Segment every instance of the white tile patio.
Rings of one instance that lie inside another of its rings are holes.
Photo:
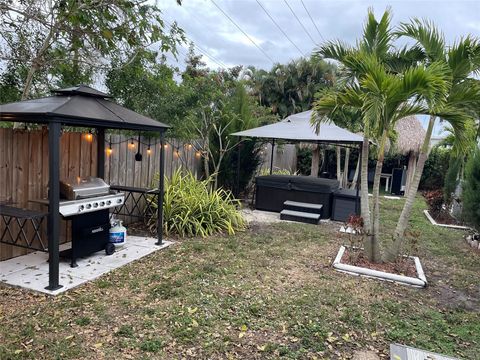
[[[59,269],[61,288],[55,291],[51,291],[44,289],[48,284],[48,254],[41,252],[35,252],[22,256],[0,262],[0,282],[48,294],[55,295],[59,294],[89,281],[93,280],[106,273],[152,253],[170,246],[174,242],[165,240],[161,246],[155,245],[156,239],[150,237],[128,236],[127,241],[123,247],[117,248],[115,253],[110,256],[105,255],[104,251],[98,252],[89,257],[77,260],[78,267],[71,268],[68,261],[61,261]],[[62,244],[61,249],[68,248],[69,244]]]

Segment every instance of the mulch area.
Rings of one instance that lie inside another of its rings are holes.
[[[451,216],[449,212],[443,209],[439,210],[435,210],[429,209],[429,212],[432,217],[437,223],[441,224],[450,225],[454,225],[465,226],[465,224]]]
[[[380,271],[401,275],[412,277],[417,277],[416,269],[414,261],[410,258],[399,258],[396,262],[390,263],[373,263],[369,261],[362,250],[358,249],[351,249],[347,248],[342,257],[342,263],[346,264],[370,269]]]

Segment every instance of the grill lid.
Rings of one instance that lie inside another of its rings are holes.
[[[97,177],[76,177],[76,178],[60,181],[60,188],[61,196],[67,199],[72,200],[83,198],[88,198],[88,197],[105,195],[109,194],[110,190],[110,186],[102,179]]]

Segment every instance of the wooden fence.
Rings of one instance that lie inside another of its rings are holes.
[[[33,204],[31,200],[46,198],[48,194],[48,132],[44,130],[25,131],[9,129],[0,129],[0,203],[6,202],[18,207],[24,207],[39,209],[41,205]],[[123,135],[107,135],[106,149],[112,141],[111,152],[107,151],[105,166],[105,180],[112,185],[121,185],[150,188],[155,174],[159,172],[159,163],[160,145],[155,138],[151,139],[150,152],[147,152],[149,139],[141,137],[140,152],[143,156],[142,161],[135,161],[135,155],[138,149],[137,137],[133,139],[133,148],[130,143],[130,138]],[[60,179],[82,176],[96,176],[97,146],[95,136],[90,137],[78,132],[66,132],[61,135],[60,146]],[[200,167],[200,159],[193,146],[174,140],[168,140],[165,149],[165,173],[168,178],[177,168],[182,167],[198,174]],[[0,243],[0,261],[27,253],[28,250]],[[61,242],[68,241],[68,222],[63,221],[61,229]],[[3,231],[3,225],[0,221],[0,235]]]

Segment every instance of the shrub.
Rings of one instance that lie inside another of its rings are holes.
[[[480,230],[480,148],[477,148],[474,154],[468,159],[465,169],[465,178],[463,184],[462,200],[463,206],[463,214],[466,220],[474,226],[478,230]]]
[[[443,202],[444,200],[443,191],[442,189],[438,189],[436,190],[428,191],[424,193],[424,196],[429,207],[431,211],[438,212],[442,209]]]
[[[452,201],[452,197],[456,189],[459,182],[458,177],[462,164],[462,160],[458,158],[451,157],[449,164],[448,170],[445,176],[444,181],[444,199],[446,204],[450,204]]]
[[[261,161],[259,153],[261,148],[256,145],[255,141],[243,141],[240,145],[240,173],[237,190],[238,154],[238,148],[236,147],[226,153],[219,170],[218,180],[219,186],[223,187],[223,188],[232,190],[237,196],[241,193],[246,191],[248,186],[254,175],[257,168]]]
[[[423,190],[433,190],[443,188],[448,167],[450,155],[450,150],[436,146],[437,147],[433,147],[425,164],[420,183],[419,188]]]
[[[311,170],[312,151],[308,148],[303,148],[297,147],[297,171],[302,175],[309,175]]]
[[[165,179],[165,186],[163,210],[163,230],[166,235],[177,234],[181,236],[200,236],[204,237],[217,233],[224,233],[233,234],[238,230],[244,229],[244,221],[241,215],[237,210],[239,204],[238,200],[233,199],[231,193],[222,189],[212,190],[210,184],[212,179],[202,180],[197,180],[191,172],[184,173],[179,169],[172,175],[172,179]],[[156,210],[155,215],[150,218],[149,225],[152,230],[156,228]],[[156,208],[156,201],[152,201],[152,206]]]

